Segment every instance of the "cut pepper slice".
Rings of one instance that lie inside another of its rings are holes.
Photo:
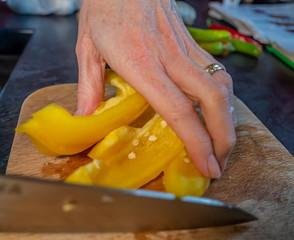
[[[93,115],[85,116],[73,116],[66,110],[60,106],[55,104],[51,104],[44,108],[33,114],[31,119],[22,125],[16,128],[17,132],[27,134],[31,139],[37,149],[42,153],[49,156],[72,155],[80,152],[92,146],[103,138],[111,131],[117,128],[131,123],[144,112],[148,105],[146,100],[119,77],[116,73],[109,69],[106,69],[106,82],[117,88],[116,96],[101,104]]]
[[[95,160],[81,167],[71,174],[66,180],[67,182],[83,184],[103,185],[103,186],[123,188],[131,188],[135,189],[140,187],[147,183],[159,175],[163,170],[167,164],[183,150],[184,146],[182,142],[173,131],[159,115],[155,113],[154,117],[141,128],[136,128],[124,126],[115,130],[108,135],[89,152],[88,156]]]
[[[174,194],[178,197],[188,196],[202,196],[205,191],[206,191],[210,184],[210,178],[203,176],[195,166],[189,158],[185,150],[183,150],[178,156],[169,163],[164,171],[163,181],[166,191]]]

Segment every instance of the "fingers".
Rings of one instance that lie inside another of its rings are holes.
[[[104,95],[104,82],[105,62],[100,55],[90,37],[85,34],[83,35],[79,36],[76,48],[76,52],[78,63],[79,70],[78,97],[78,101],[77,110],[75,115],[89,115],[93,113],[97,108],[99,104],[103,99]]]
[[[201,48],[195,41],[192,37],[189,32],[186,28],[183,22],[180,18],[179,15],[175,14],[171,19],[172,19],[173,24],[177,29],[181,29],[183,31],[176,31],[177,36],[178,38],[182,38],[185,43],[187,54],[189,56],[204,69],[206,66],[212,63],[216,63],[220,65],[223,65],[217,61],[216,60],[213,56]],[[219,71],[215,73],[214,72],[213,76],[227,87],[229,91],[230,101],[231,105],[230,109],[234,124],[235,126],[237,123],[237,121],[234,109],[234,99],[232,79],[228,73],[224,71]]]
[[[202,70],[207,66],[213,63],[221,64],[217,61],[208,53],[198,46],[181,21],[177,21],[173,18],[173,24],[178,28],[183,29],[182,34],[178,34],[182,31],[177,31],[178,38],[182,38],[185,43],[185,56],[179,59],[177,66],[182,66],[186,67],[185,72],[189,73],[188,76],[194,76],[194,79],[187,77],[183,78],[183,76],[176,73],[172,78],[194,102],[200,103],[202,114],[206,122],[207,129],[213,145],[215,156],[219,163],[220,168],[223,171],[225,167],[231,151],[235,144],[235,133],[234,128],[237,123],[234,108],[234,99],[232,79],[226,71],[217,71],[212,76]],[[175,69],[173,65],[171,65],[171,70]],[[191,61],[186,61],[188,57]],[[199,77],[195,80],[195,76]]]
[[[188,55],[200,66],[204,69],[210,64],[212,63],[216,63],[224,67],[221,63],[220,63],[210,54],[201,48],[194,40],[186,29],[185,34],[186,38],[185,38],[187,49],[188,47]],[[234,125],[235,127],[237,123],[237,121],[234,109],[234,99],[233,86],[233,82],[231,76],[225,71],[218,71],[213,74],[213,77],[225,85],[229,91],[230,106],[230,110]]]
[[[216,100],[220,97],[220,99],[225,98],[226,100],[223,105],[222,111],[217,112],[216,110],[219,109],[218,104],[215,103],[216,111],[210,107],[208,112],[204,110],[208,108],[203,108],[203,113],[210,134],[211,134],[211,130],[216,132],[217,120],[221,119],[220,117],[214,118],[213,114],[218,114],[218,116],[222,116],[223,122],[227,124],[220,128],[223,130],[218,131],[219,134],[217,138],[214,139],[213,137],[218,135],[212,135],[212,139],[216,156],[219,163],[222,171],[224,171],[228,158],[236,142],[235,131],[234,129],[237,123],[237,120],[235,112],[234,103],[233,82],[231,76],[225,71],[221,70],[214,73],[210,77],[213,81],[216,80],[221,83],[222,87],[225,86],[224,91],[222,94],[221,87],[217,88],[220,90],[220,96],[216,96]],[[189,54],[194,61],[203,69],[212,63],[216,63],[222,65],[209,54],[198,46],[197,51],[195,47],[189,49]],[[191,44],[187,44],[187,46],[194,46]],[[209,103],[205,101],[204,103]],[[222,124],[221,122],[218,124]]]
[[[101,15],[97,15],[97,11],[90,11],[95,8],[89,8],[89,13],[83,15],[85,19],[90,19],[89,14],[102,21],[93,22],[91,30],[93,38],[101,53],[111,67],[134,88],[143,95],[158,113],[163,116],[168,123],[185,144],[190,155],[195,164],[203,174],[213,178],[219,177],[224,168],[229,154],[235,142],[233,121],[230,112],[232,104],[232,88],[229,75],[219,70],[212,76],[203,70],[206,66],[216,61],[198,46],[187,34],[182,23],[177,25],[175,23],[179,22],[178,17],[172,18],[173,14],[168,10],[160,12],[160,8],[149,7],[140,9],[140,0],[133,8],[125,8],[127,16],[122,18],[124,11],[119,8],[107,9],[110,11],[101,11]],[[79,38],[77,46],[77,52],[79,68],[78,114],[89,114],[94,111],[103,97],[104,86],[104,71],[105,63],[89,37],[79,31]],[[204,116],[207,128],[203,126],[191,102],[198,103]],[[119,9],[118,14],[108,14],[112,11]],[[101,22],[105,23],[107,19],[107,24],[96,26]],[[87,29],[88,25],[84,25],[82,29]],[[154,4],[159,1],[150,1]],[[155,15],[153,9],[157,10]],[[112,30],[116,26],[116,31]]]
[[[219,80],[221,83],[218,89],[214,89],[214,92],[208,97],[201,101],[200,105],[202,114],[205,120],[208,131],[212,141],[215,153],[216,159],[218,160],[220,167],[222,171],[224,170],[229,156],[233,147],[234,147],[236,139],[235,137],[234,120],[232,116],[231,108],[232,106],[230,90]],[[211,81],[215,81],[213,76]]]
[[[184,93],[193,101],[199,104],[203,116],[207,127],[207,131],[210,137],[214,152],[214,156],[218,163],[221,171],[223,171],[230,153],[235,143],[235,134],[233,120],[231,113],[231,97],[232,93],[229,86],[230,84],[230,78],[226,79],[229,75],[222,71],[218,71],[212,76],[204,71],[202,66],[206,66],[211,63],[209,60],[198,55],[197,59],[200,63],[200,65],[187,56],[182,56],[176,63],[178,67],[182,71],[176,71],[173,65],[169,63],[167,70],[168,74]],[[199,157],[199,150],[194,147],[196,149],[188,148],[187,149],[199,170],[204,168],[205,164],[208,164],[210,157],[204,155]],[[219,80],[214,77],[217,73]]]
[[[237,120],[235,112],[233,87],[233,84],[231,76],[226,72],[224,71],[218,71],[213,74],[213,77],[222,83],[226,86],[229,92],[230,109],[229,111],[231,115],[234,126],[238,125],[237,124]]]
[[[135,89],[142,94],[157,112],[163,117],[185,144],[187,149],[194,160],[199,170],[205,175],[214,178],[221,176],[221,171],[218,163],[214,155],[214,150],[208,133],[201,122],[192,104],[192,102],[185,94],[169,77],[165,72],[163,68],[158,68],[158,65],[150,66],[145,64],[143,69],[138,66],[138,68],[132,68],[133,71],[128,70],[119,73],[124,79],[128,79]],[[179,72],[184,76],[183,72]],[[151,71],[148,69],[154,69]]]

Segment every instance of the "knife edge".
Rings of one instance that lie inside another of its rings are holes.
[[[214,200],[205,198],[189,197],[177,198],[172,194],[146,190],[138,190],[120,189],[97,186],[78,185],[48,180],[44,180],[25,177],[5,176],[0,176],[0,231],[15,232],[134,232],[168,230],[189,229],[220,226],[235,224],[249,221],[256,220],[255,216],[231,205]]]

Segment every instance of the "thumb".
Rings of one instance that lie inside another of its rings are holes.
[[[76,47],[76,53],[78,62],[79,74],[78,86],[77,95],[78,101],[77,110],[74,115],[89,115],[93,113],[97,108],[101,101],[103,101],[104,95],[104,80],[105,66],[106,64],[104,60],[101,56],[90,37],[83,35],[78,39]]]

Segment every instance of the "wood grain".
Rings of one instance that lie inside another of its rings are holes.
[[[260,220],[249,223],[223,227],[191,230],[139,233],[77,234],[64,233],[58,234],[37,234],[25,233],[21,234],[7,233],[0,233],[0,239],[99,239],[103,240],[110,239],[135,239],[139,240],[156,239],[263,239],[290,239],[294,237],[294,158],[240,100],[236,98],[236,111],[238,122],[236,129],[237,137],[237,143],[228,163],[225,173],[220,179],[214,180],[204,196],[233,204],[258,216]],[[35,149],[27,136],[16,133],[13,144],[7,168],[7,174],[23,175],[56,180],[62,180],[76,168],[91,160],[86,156],[86,152],[68,157],[49,157],[42,155]],[[37,91],[28,97],[24,102],[21,110],[18,124],[22,124],[29,119],[32,113],[53,102],[61,105],[73,113],[76,106],[76,85],[71,83],[66,85],[57,85],[44,88]],[[160,177],[143,188],[161,191],[163,190]],[[107,89],[108,97],[113,94],[113,90]],[[143,124],[139,121],[135,124]]]

